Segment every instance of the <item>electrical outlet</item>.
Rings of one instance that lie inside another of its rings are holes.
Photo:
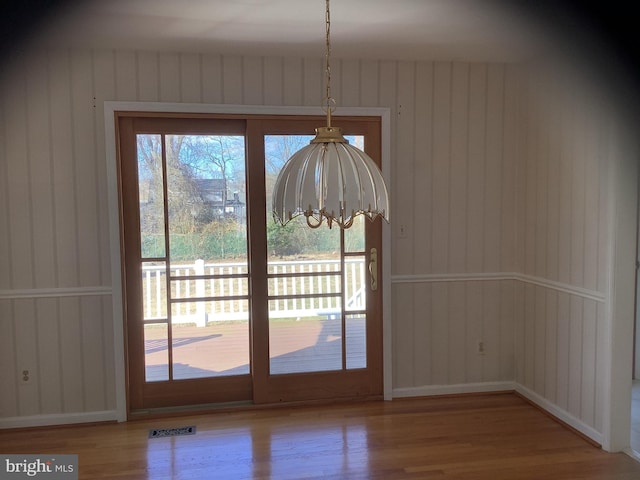
[[[31,383],[32,377],[31,371],[27,368],[23,368],[19,370],[20,385],[28,385]]]
[[[486,353],[486,349],[485,342],[481,340],[479,340],[477,346],[477,352],[479,355],[483,355]]]

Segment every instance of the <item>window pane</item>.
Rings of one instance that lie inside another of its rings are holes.
[[[273,302],[270,302],[269,323],[270,374],[279,374],[338,370],[342,369],[342,323],[341,314],[333,312],[302,317],[288,316],[287,312],[277,311]]]
[[[164,232],[164,197],[161,134],[139,134],[136,136],[137,144],[138,178],[141,248],[141,258],[161,258],[166,256]]]
[[[366,368],[366,318],[365,314],[359,314],[357,315],[347,315],[345,328],[346,338],[346,368],[351,369]]]
[[[226,310],[230,310],[229,306],[217,301],[176,303],[172,305],[173,315],[172,333],[173,379],[184,379],[249,374],[250,370],[249,363],[249,336],[248,305],[246,300],[235,300],[231,309],[236,312],[219,315]],[[203,320],[199,324],[188,320]]]
[[[346,303],[345,308],[348,311],[364,311],[366,307],[366,293],[365,260],[365,256],[349,256],[345,262],[345,275],[346,279],[345,292]]]
[[[167,135],[165,140],[169,220],[170,250],[171,263],[180,262],[192,263],[199,259],[209,263],[217,263],[231,261],[247,263],[246,192],[244,137],[225,135]]]
[[[142,262],[142,275],[143,315],[144,321],[156,321],[160,319],[167,319],[166,275],[166,262]]]
[[[145,324],[144,329],[145,361],[145,379],[148,382],[163,381],[169,380],[168,357],[168,329],[166,324]]]

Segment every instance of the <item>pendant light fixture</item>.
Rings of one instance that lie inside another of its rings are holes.
[[[326,53],[325,57],[326,89],[326,96],[323,107],[326,113],[326,127],[316,128],[316,135],[309,145],[294,153],[283,167],[277,178],[273,193],[273,215],[276,222],[284,225],[297,216],[304,215],[309,228],[318,228],[325,219],[330,229],[335,223],[341,228],[350,228],[356,215],[365,215],[372,220],[379,216],[389,221],[388,192],[379,168],[367,154],[350,144],[343,136],[341,128],[332,126],[331,117],[336,105],[335,99],[331,95],[331,75],[330,60],[331,54],[330,31],[330,1],[326,0]]]

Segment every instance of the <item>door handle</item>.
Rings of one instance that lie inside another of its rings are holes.
[[[370,280],[371,290],[376,291],[378,286],[377,277],[378,268],[377,267],[377,249],[372,247],[370,254],[370,261],[368,267],[370,275]]]

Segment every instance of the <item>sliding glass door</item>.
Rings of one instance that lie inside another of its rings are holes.
[[[120,114],[118,118],[119,155],[129,389],[130,412],[155,408],[233,402],[266,403],[382,395],[381,292],[373,285],[380,249],[380,223],[361,219],[350,229],[308,228],[303,220],[295,219],[284,227],[275,224],[270,213],[271,193],[277,174],[289,155],[308,142],[319,119],[280,117],[227,118],[208,116],[186,118],[174,115]],[[379,159],[379,122],[375,119],[343,119],[348,138]]]

